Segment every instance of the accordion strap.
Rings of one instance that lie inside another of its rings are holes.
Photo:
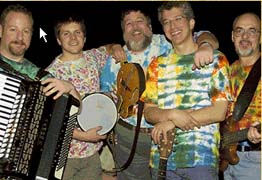
[[[41,68],[38,72],[36,76],[36,79],[39,80],[40,80],[44,77],[50,73],[48,72],[44,69]]]
[[[259,58],[253,66],[245,82],[237,99],[233,112],[233,118],[235,121],[239,121],[243,116],[249,105],[253,97],[259,81],[261,77],[261,58]]]
[[[28,75],[20,73],[20,72],[16,70],[9,64],[4,61],[2,55],[0,55],[0,67],[7,72],[11,74],[14,74],[24,78],[24,79],[28,79],[31,80],[31,79]]]
[[[4,61],[2,55],[0,55],[0,67],[5,70],[5,71],[9,73],[18,75],[26,79],[32,80],[28,75],[21,73],[13,68],[12,66]],[[40,69],[37,74],[36,76],[36,80],[39,80],[48,74],[48,72],[43,69]]]

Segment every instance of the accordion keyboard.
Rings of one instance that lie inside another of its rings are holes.
[[[20,81],[11,77],[9,77],[3,74],[0,74],[0,102],[1,100],[0,109],[0,158],[7,157],[9,156],[10,148],[10,143],[11,145],[15,134],[15,132],[21,112],[21,104],[23,104],[25,96],[18,93],[20,88]]]

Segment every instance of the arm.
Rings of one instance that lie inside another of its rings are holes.
[[[183,130],[191,130],[198,126],[199,129],[199,123],[188,113],[191,112],[186,110],[168,109],[161,109],[156,106],[158,105],[149,104],[145,104],[144,113],[144,115],[147,121],[155,125],[151,133],[152,138],[156,144],[160,144],[161,138],[162,136],[165,142],[167,142],[167,132],[172,129],[176,127],[177,127]]]
[[[198,49],[195,54],[194,60],[195,62],[192,68],[194,71],[196,68],[200,69],[200,68],[213,62],[213,50],[220,48],[219,47],[219,43],[215,35],[209,32],[203,32],[198,36],[196,41],[198,45]]]
[[[198,123],[202,126],[208,125],[214,123],[220,122],[224,120],[226,115],[228,102],[225,100],[221,100],[223,101],[217,101],[212,104],[212,105],[198,110],[192,111],[190,113],[191,116],[198,121]]]
[[[78,141],[93,142],[97,142],[102,140],[106,138],[108,136],[106,135],[100,135],[99,136],[98,131],[102,129],[102,127],[101,126],[97,126],[99,127],[92,128],[86,131],[82,131],[78,129],[74,129],[73,135],[73,139],[80,140]]]
[[[217,101],[211,106],[206,107],[195,111],[188,110],[166,109],[160,109],[155,105],[146,105],[144,111],[145,118],[154,125],[151,135],[155,143],[159,144],[161,140],[162,134],[164,141],[167,141],[167,132],[173,128],[177,127],[183,130],[191,130],[195,128],[199,128],[202,126],[222,121],[224,120],[227,108],[227,101]]]
[[[179,128],[183,130],[191,130],[195,128],[193,127],[200,127],[200,125],[198,121],[192,116],[189,114],[190,110],[167,109],[161,109],[156,106],[158,105],[148,104],[147,103],[145,104],[144,113],[145,119],[149,122],[155,125],[155,124],[162,123],[169,121],[171,121],[174,126]],[[167,131],[173,128],[171,127],[167,129]]]
[[[46,83],[46,87],[43,90],[43,91],[46,96],[50,96],[52,94],[56,93],[56,94],[53,99],[55,99],[54,100],[58,98],[64,94],[69,94],[76,98],[76,99],[81,100],[81,97],[79,93],[75,88],[69,81],[61,80],[54,78],[47,78],[47,79],[41,82],[44,86]]]
[[[196,41],[199,47],[200,46],[204,44],[204,43],[208,43],[210,47],[211,45],[212,49],[214,49],[214,50],[219,48],[219,43],[216,37],[213,33],[209,32],[203,32],[197,37],[197,41]]]
[[[210,106],[198,110],[192,111],[188,110],[166,109],[161,109],[159,108],[155,105],[150,105],[146,104],[145,106],[144,113],[145,117],[150,123],[155,124],[160,122],[171,121],[178,127],[182,129],[183,130],[187,130],[195,128],[193,127],[198,127],[218,122],[223,121],[225,118],[227,107],[228,102],[226,101],[219,101],[215,102]]]
[[[125,60],[127,59],[126,54],[124,50],[120,44],[108,44],[106,45],[105,45],[107,52],[108,55],[112,55],[112,56],[116,61],[116,63],[120,62],[121,60]]]

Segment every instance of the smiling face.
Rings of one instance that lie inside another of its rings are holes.
[[[260,52],[259,48],[260,42],[261,31],[260,26],[261,26],[259,18],[252,14],[247,14],[242,15],[234,22],[232,34],[232,40],[234,44],[237,54],[241,57],[246,57],[251,56]]]
[[[69,23],[64,24],[60,27],[59,34],[57,40],[58,44],[62,47],[63,55],[68,57],[72,56],[81,56],[85,41],[85,37],[82,29],[80,24],[79,23],[71,22]]]
[[[7,15],[4,22],[0,27],[1,43],[0,50],[3,55],[8,58],[16,61],[20,61],[23,60],[25,52],[29,48],[32,36],[33,29],[33,23],[30,17],[27,15],[23,13],[19,12],[10,11]]]
[[[137,52],[142,51],[148,47],[151,42],[152,38],[152,30],[151,26],[144,15],[139,11],[132,11],[124,17],[123,22],[123,37],[126,44],[129,50]]]
[[[179,45],[188,41],[192,36],[192,31],[194,27],[195,22],[194,19],[187,19],[187,18],[183,13],[182,9],[174,7],[169,10],[164,10],[162,14],[162,18],[161,23],[163,27],[163,29],[167,38],[171,41],[174,46]]]

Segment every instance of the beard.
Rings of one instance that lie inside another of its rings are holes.
[[[237,51],[236,52],[239,56],[244,57],[251,56],[249,55],[253,54],[254,50],[252,48],[244,50],[243,50],[239,48],[235,50]]]
[[[252,55],[254,51],[254,49],[252,49],[251,45],[252,43],[250,41],[246,40],[242,40],[238,43],[243,44],[248,44],[248,47],[244,48],[240,46],[235,49],[237,54],[242,57],[246,57]]]
[[[128,49],[132,51],[141,51],[147,48],[150,44],[152,40],[152,33],[148,33],[148,35],[147,35],[143,32],[142,32],[144,36],[144,38],[138,41],[132,40],[127,40],[126,36],[124,34],[124,40]]]
[[[26,48],[26,44],[24,42],[20,41],[14,41],[10,42],[10,43],[8,47],[11,54],[15,56],[23,56],[28,48]],[[25,47],[23,48],[18,48],[14,46],[19,45],[21,45]]]

